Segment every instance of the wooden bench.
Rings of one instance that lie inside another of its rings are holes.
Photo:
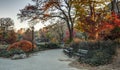
[[[73,48],[65,48],[64,47],[63,52],[70,57],[72,57],[73,53]]]
[[[78,52],[74,53],[74,56],[80,57],[78,58],[84,57],[88,54],[88,50],[80,49],[79,48]]]
[[[78,49],[78,52],[74,52],[73,49],[74,48],[64,48],[63,51],[67,56],[71,57],[75,57],[80,58],[84,57],[88,54],[88,50],[80,49]]]

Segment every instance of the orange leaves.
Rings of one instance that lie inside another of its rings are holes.
[[[46,4],[45,3],[44,10],[46,10],[52,6],[53,6],[54,2],[54,0],[49,0]]]
[[[52,7],[56,4],[59,4],[59,0],[50,0],[46,3],[45,4],[43,9],[45,10],[45,11],[51,7]]]
[[[118,16],[115,12],[111,12],[112,17],[111,15],[111,17],[117,18]]]
[[[49,17],[51,15],[49,14],[44,14],[43,18],[44,17]]]
[[[48,2],[44,7],[44,10],[46,10],[53,5],[51,4],[53,3]]]
[[[22,40],[18,42],[16,42],[14,43],[7,48],[8,51],[12,49],[20,49],[26,52],[28,52],[32,50],[34,48],[36,48],[35,44],[32,48],[32,43],[26,40]]]
[[[115,26],[119,26],[120,28],[120,19],[117,18],[113,20]]]
[[[77,29],[83,28],[82,29],[83,31],[87,33],[88,33],[89,37],[96,39],[100,36],[98,36],[101,32],[105,31],[109,31],[113,29],[114,29],[114,25],[112,23],[108,23],[107,21],[100,19],[102,18],[97,16],[96,15],[97,19],[96,21],[92,21],[94,20],[90,18],[92,17],[86,17],[86,19],[84,19],[84,20],[79,22],[78,24],[77,22]],[[116,20],[116,22],[119,22],[119,20]],[[107,18],[112,18],[110,16]],[[116,15],[115,16],[116,18]],[[108,21],[109,21],[109,20],[108,19]]]
[[[116,26],[120,27],[120,16],[113,12],[111,14],[110,23],[111,21],[113,25]]]
[[[113,25],[107,22],[102,22],[103,25],[101,26],[101,30],[104,30],[109,29],[111,30],[115,27]]]

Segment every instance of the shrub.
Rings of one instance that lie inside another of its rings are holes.
[[[0,57],[10,57],[11,56],[9,52],[6,50],[1,50],[0,53]]]
[[[45,44],[39,44],[37,45],[38,49],[56,49],[61,47],[56,43],[47,43]]]
[[[8,51],[11,55],[17,54],[21,54],[25,52],[24,51],[20,49],[10,49],[12,50]]]
[[[55,43],[47,43],[49,44],[45,44],[45,48],[50,49],[56,49],[61,47],[57,44]]]
[[[0,57],[4,57],[8,58],[14,55],[15,54],[20,54],[25,52],[20,49],[12,49],[9,51],[8,51],[4,49],[0,51]]]
[[[45,44],[37,44],[37,46],[38,50],[42,50],[45,49]]]
[[[110,40],[108,39],[113,40],[120,38],[120,27],[116,27],[112,30],[111,31],[109,34],[104,37],[104,40]]]
[[[28,52],[34,50],[32,49],[36,48],[35,44],[33,47],[32,44],[32,43],[26,40],[22,40],[18,42],[16,42],[14,43],[7,48],[8,51],[12,49],[20,49],[24,51],[24,52]]]

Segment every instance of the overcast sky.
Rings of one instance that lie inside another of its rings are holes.
[[[31,0],[0,0],[0,18],[5,17],[9,17],[13,19],[15,24],[15,29],[17,29],[17,30],[21,28],[28,28],[27,22],[20,23],[20,21],[21,20],[17,19],[17,13],[19,13],[19,10],[23,8],[29,3],[31,3]],[[43,25],[39,24],[38,23],[35,27],[36,30],[38,30],[38,29],[43,27]]]

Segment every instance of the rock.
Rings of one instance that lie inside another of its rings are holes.
[[[14,60],[18,59],[22,59],[27,58],[27,55],[25,54],[16,54],[10,59]]]
[[[25,54],[20,54],[20,55],[23,59],[27,57],[27,55]]]

